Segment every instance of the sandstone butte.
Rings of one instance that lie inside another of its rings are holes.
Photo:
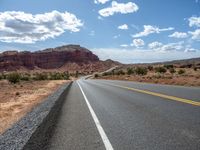
[[[54,48],[50,48],[43,50],[33,52],[25,51],[20,52],[16,51],[6,51],[2,53],[0,53],[0,71],[14,71],[23,68],[30,70],[32,70],[36,68],[43,69],[55,69],[60,68],[65,65],[69,63],[84,64],[91,64],[100,62],[99,58],[90,51],[87,49],[78,45],[67,45],[63,46]]]

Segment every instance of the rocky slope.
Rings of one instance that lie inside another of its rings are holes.
[[[89,50],[78,45],[66,45],[68,46],[63,46],[55,48],[51,48],[40,51],[33,52],[23,51],[25,52],[11,51],[7,51],[0,54],[0,71],[11,71],[23,69],[33,70],[36,69],[56,69],[61,68],[69,63],[70,64],[77,64],[78,66],[82,64],[90,64],[94,63],[99,62],[99,58],[90,51]]]
[[[47,49],[34,52],[24,51],[25,52],[12,51],[8,51],[1,53],[0,54],[0,72],[7,71],[26,71],[30,72],[47,71],[59,71],[61,72],[66,71],[73,72],[80,71],[78,72],[87,74],[95,72],[104,71],[108,69],[117,65],[120,65],[120,63],[110,60],[103,61],[99,60],[98,56],[97,56],[87,49],[78,45],[67,45],[63,46],[54,48],[49,48]]]

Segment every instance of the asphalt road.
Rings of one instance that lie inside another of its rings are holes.
[[[200,88],[194,88],[177,86],[173,86],[141,83],[120,81],[96,80],[85,80],[81,79],[73,83],[62,109],[58,122],[53,132],[53,136],[49,142],[48,149],[65,150],[81,149],[92,150],[96,149],[137,150],[200,150]]]

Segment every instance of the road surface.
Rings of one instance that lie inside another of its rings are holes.
[[[52,137],[49,142],[47,149],[58,150],[67,150],[65,149],[74,150],[82,149],[89,150],[100,149],[131,150],[200,150],[200,88],[174,86],[140,83],[134,82],[102,80],[83,80],[83,79],[74,82],[67,96]]]

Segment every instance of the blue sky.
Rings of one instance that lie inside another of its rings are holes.
[[[69,44],[79,44],[89,49],[99,56],[102,60],[109,59],[113,59],[125,63],[137,63],[163,61],[195,57],[200,57],[200,0],[118,0],[114,1],[110,0],[44,0],[18,0],[14,2],[11,0],[0,0],[0,51],[11,50],[30,50],[32,51]]]

